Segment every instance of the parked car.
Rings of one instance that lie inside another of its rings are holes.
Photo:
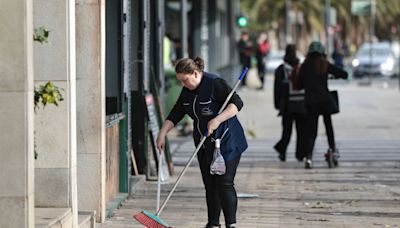
[[[376,43],[365,43],[360,47],[352,61],[353,73],[354,78],[360,78],[364,76],[368,76],[370,74],[376,76],[395,76],[399,74],[399,62],[389,42],[378,42]]]
[[[283,50],[271,50],[267,56],[265,58],[266,73],[269,74],[273,74],[276,68],[277,68],[284,62],[283,60],[285,53],[285,51]],[[304,61],[304,57],[305,58],[303,54],[299,52],[297,52],[297,55],[300,61],[300,63]]]

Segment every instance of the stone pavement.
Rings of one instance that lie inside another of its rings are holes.
[[[248,134],[249,148],[243,156],[236,177],[236,188],[240,196],[238,212],[238,227],[248,228],[257,227],[362,227],[400,227],[400,93],[397,86],[397,81],[380,79],[369,87],[361,87],[355,82],[336,81],[331,83],[331,89],[339,89],[341,113],[333,117],[336,139],[341,152],[340,167],[333,169],[328,168],[322,156],[328,147],[323,126],[321,123],[314,155],[314,170],[304,170],[304,164],[294,160],[294,138],[288,149],[288,162],[279,162],[272,147],[280,135],[281,127],[272,103],[272,81],[268,77],[266,89],[262,91],[245,88],[238,92],[246,104],[239,117]],[[160,217],[174,227],[203,227],[206,222],[206,210],[203,186],[198,168],[195,161],[185,175]],[[132,195],[111,218],[99,226],[104,228],[141,227],[131,216],[143,209],[154,212],[156,203],[156,182],[146,182],[136,188]],[[171,138],[175,172],[178,174],[194,149],[191,138]],[[177,174],[162,184],[162,199],[166,197],[176,178]],[[251,77],[249,85],[256,85],[256,77]],[[222,215],[220,223],[224,224]]]

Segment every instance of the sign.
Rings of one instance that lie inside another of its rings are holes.
[[[155,139],[156,139],[158,135],[160,128],[159,124],[158,123],[156,111],[154,103],[154,99],[152,95],[150,94],[151,95],[146,95],[145,98],[148,116],[149,122],[149,130],[150,130],[154,140]]]
[[[351,13],[354,15],[363,15],[370,14],[371,12],[371,0],[352,0],[351,5]]]
[[[165,159],[159,160],[159,153],[156,144],[156,140],[159,133],[160,127],[158,123],[157,115],[157,111],[155,107],[153,95],[149,94],[145,96],[145,100],[146,104],[149,123],[149,129],[151,136],[151,141],[153,152],[154,159],[158,160],[157,161],[162,163],[161,180],[162,181],[168,180],[169,176],[168,166],[166,161]],[[163,156],[164,159],[167,156]]]

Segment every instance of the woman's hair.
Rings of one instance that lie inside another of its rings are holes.
[[[314,41],[310,43],[307,56],[305,62],[307,62],[311,66],[314,73],[318,75],[323,75],[327,73],[328,64],[328,60],[326,58],[325,52],[325,48],[320,41]]]
[[[318,75],[322,75],[327,73],[328,63],[328,59],[327,61],[326,56],[327,55],[314,52],[313,53],[309,53],[306,58],[305,61],[306,64],[311,66],[314,73]]]
[[[296,47],[294,44],[290,44],[286,46],[285,54],[284,59],[285,62],[293,66],[293,65],[297,65],[299,63],[299,59],[297,58]]]
[[[197,57],[193,60],[190,58],[185,58],[178,60],[175,66],[175,71],[176,73],[191,74],[196,70],[200,72],[203,72],[204,70],[204,60],[199,57]]]

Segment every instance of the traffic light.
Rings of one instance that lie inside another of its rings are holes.
[[[242,15],[238,15],[236,19],[236,22],[239,27],[246,27],[248,23],[248,18],[246,16]]]

